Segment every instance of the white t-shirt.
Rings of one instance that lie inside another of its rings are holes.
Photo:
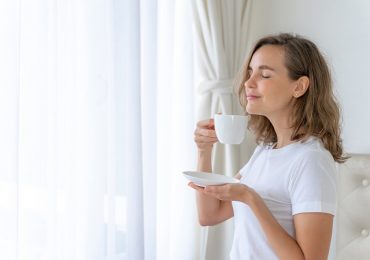
[[[326,212],[334,215],[336,210],[336,166],[332,156],[324,147],[320,140],[313,137],[304,142],[297,142],[276,150],[269,146],[258,146],[248,163],[240,170],[241,182],[252,188],[260,195],[271,212],[278,222],[291,236],[295,237],[295,231],[293,221],[293,215],[304,212]],[[271,260],[278,259],[268,242],[266,237],[256,217],[248,205],[234,200],[233,204],[234,218],[234,238],[230,256],[230,260]]]

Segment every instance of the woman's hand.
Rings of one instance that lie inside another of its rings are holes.
[[[260,197],[253,189],[243,184],[234,184],[214,185],[210,185],[203,188],[198,186],[191,182],[189,186],[200,192],[204,194],[218,199],[222,201],[239,201],[247,204],[251,203],[253,199]]]
[[[199,151],[211,151],[214,143],[218,142],[218,139],[215,132],[214,124],[214,120],[213,119],[209,119],[207,120],[199,121],[195,130],[194,135],[194,140],[196,143]]]

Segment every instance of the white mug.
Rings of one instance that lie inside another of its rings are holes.
[[[247,116],[237,115],[229,115],[215,114],[214,118],[215,128],[216,134],[220,142],[224,144],[238,144],[242,143],[243,139],[244,139],[247,126]]]

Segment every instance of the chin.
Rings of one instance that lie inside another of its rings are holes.
[[[246,112],[251,115],[258,115],[258,111],[255,111],[257,110],[247,106],[246,108]]]
[[[259,115],[264,116],[264,114],[260,111],[256,110],[258,109],[249,108],[251,107],[246,107],[246,110],[247,114],[252,115]]]

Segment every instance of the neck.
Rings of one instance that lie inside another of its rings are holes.
[[[276,149],[281,148],[285,146],[295,142],[291,140],[292,132],[293,134],[293,129],[291,128],[290,127],[289,121],[286,119],[279,119],[273,120],[269,118],[269,119],[273,126],[277,136],[277,142],[275,147]]]
[[[277,132],[277,142],[275,146],[275,149],[278,149],[295,142],[291,140],[291,131],[290,134],[280,133],[278,134]]]

